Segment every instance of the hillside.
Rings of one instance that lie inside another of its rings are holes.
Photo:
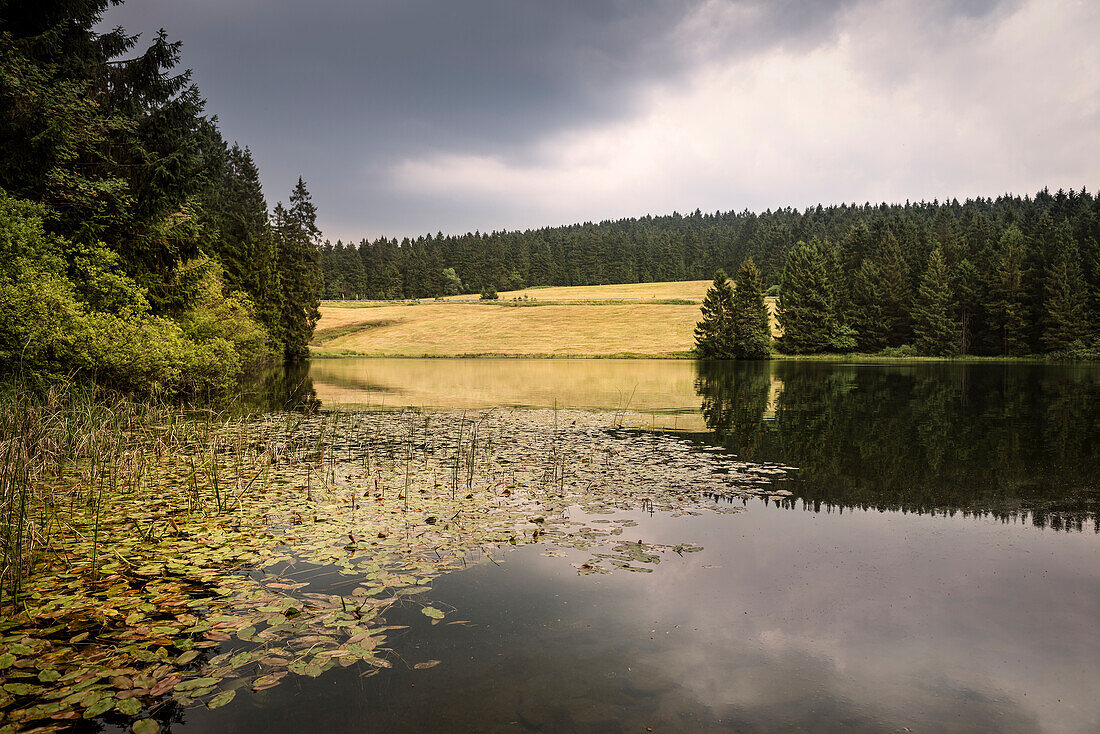
[[[661,358],[687,356],[693,345],[693,331],[700,315],[699,304],[709,281],[691,281],[623,286],[596,286],[536,289],[503,293],[499,301],[487,302],[465,299],[401,303],[324,302],[312,346],[315,355],[353,354],[375,356],[483,356],[598,357],[633,356]],[[511,300],[526,295],[527,301]]]

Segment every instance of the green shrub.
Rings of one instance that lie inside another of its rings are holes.
[[[879,352],[879,356],[894,358],[909,357],[915,357],[921,354],[911,345],[907,344],[894,347],[886,347]]]
[[[9,197],[0,190],[0,347],[0,369],[31,385],[42,384],[73,373],[117,389],[152,395],[219,393],[230,390],[243,371],[265,362],[273,355],[268,334],[257,320],[247,296],[226,292],[218,263],[205,260],[187,264],[196,282],[185,308],[171,318],[152,314],[146,291],[123,271],[118,256],[104,244],[76,245],[45,233],[42,207]]]

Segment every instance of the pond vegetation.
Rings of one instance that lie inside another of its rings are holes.
[[[738,512],[736,507],[714,505],[708,498],[768,492],[768,479],[783,468],[750,465],[697,449],[682,438],[656,435],[641,437],[620,428],[620,417],[569,411],[483,411],[478,413],[398,411],[279,413],[241,417],[113,401],[86,391],[57,388],[42,400],[9,396],[0,406],[4,567],[0,651],[5,725],[18,729],[81,718],[128,717],[138,731],[152,731],[182,706],[225,706],[243,686],[257,692],[276,685],[288,675],[315,677],[336,666],[359,666],[367,676],[388,667],[386,611],[395,602],[416,599],[442,573],[493,558],[496,550],[535,542],[590,552],[578,573],[647,572],[666,554],[697,551],[690,543],[654,544],[631,538],[628,520],[571,521],[566,511],[573,506],[595,515],[636,508],[673,513]],[[323,566],[349,578],[347,594],[317,593],[299,573]],[[421,612],[434,621],[446,622],[447,612],[425,602]]]

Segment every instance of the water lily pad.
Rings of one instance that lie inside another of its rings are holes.
[[[232,701],[236,694],[236,690],[227,690],[215,696],[207,703],[207,707],[211,709],[219,708],[226,705]]]
[[[136,721],[132,726],[132,730],[134,734],[158,734],[160,731],[160,726],[155,720],[146,718]]]

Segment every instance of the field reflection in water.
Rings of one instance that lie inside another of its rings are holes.
[[[646,542],[698,542],[704,551],[664,559],[654,573],[581,576],[568,564],[588,554],[548,559],[534,545],[435,582],[431,599],[470,624],[429,626],[414,607],[388,621],[413,626],[393,647],[408,663],[435,658],[444,662],[431,670],[395,669],[365,680],[345,669],[245,698],[220,711],[187,711],[187,728],[226,731],[287,731],[321,727],[342,731],[687,731],[736,730],[1092,731],[1100,727],[1100,643],[1093,631],[1100,614],[1100,543],[1096,523],[1100,453],[1100,369],[1017,365],[851,365],[788,363],[707,367],[687,362],[350,360],[315,362],[312,383],[321,402],[360,402],[465,409],[512,405],[622,410],[628,395],[635,425],[687,428],[687,438],[750,458],[801,467],[781,484],[796,495],[782,502],[749,500],[745,514],[678,517],[629,513]]]

